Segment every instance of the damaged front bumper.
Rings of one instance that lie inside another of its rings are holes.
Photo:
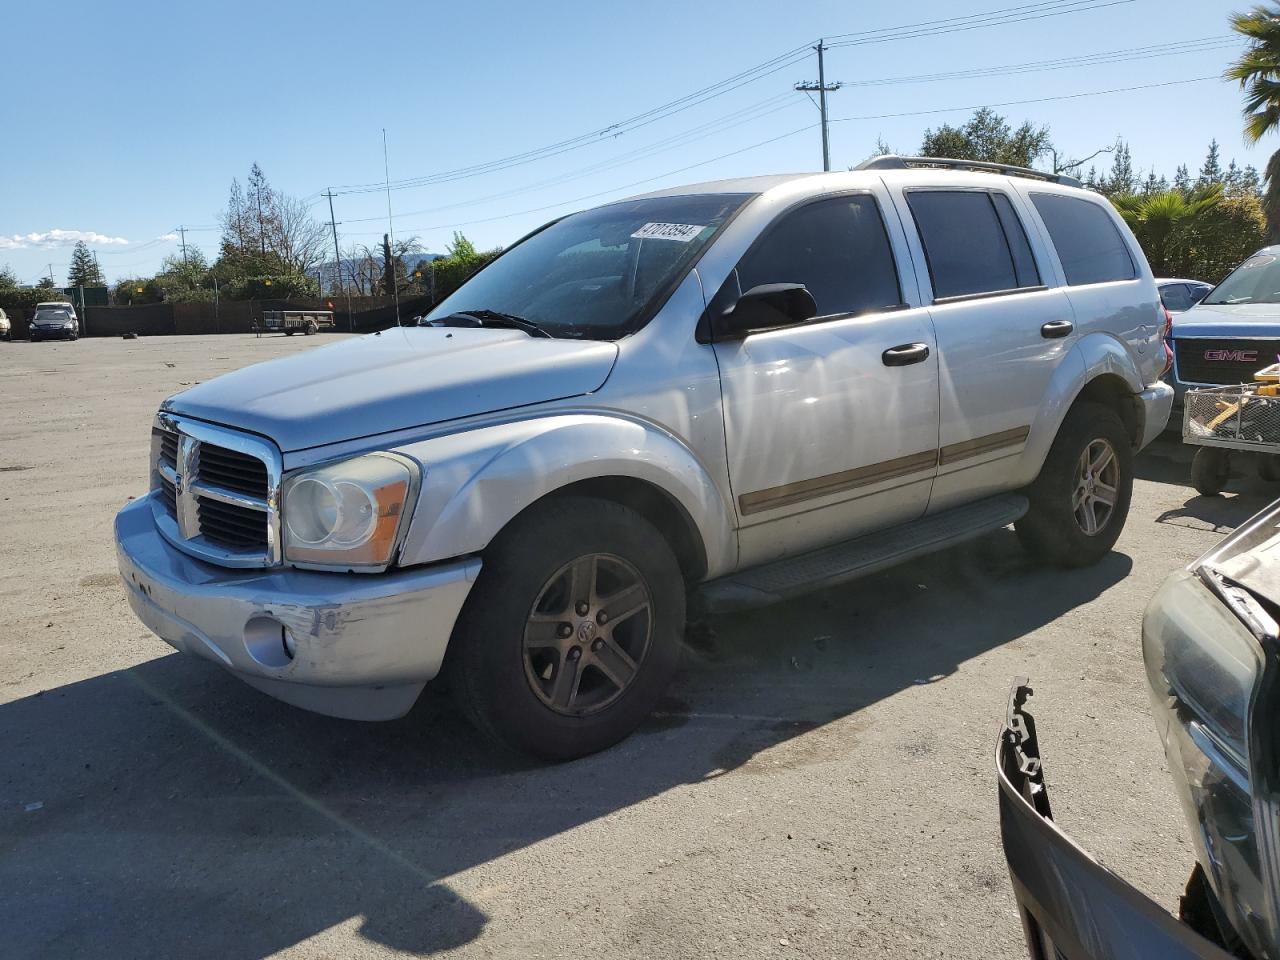
[[[1229,954],[1194,931],[1102,865],[1073,842],[1053,822],[1042,772],[1033,718],[1023,708],[1031,689],[1020,680],[1011,694],[1006,722],[996,753],[1002,840],[1031,958],[1035,960],[1182,960],[1186,958],[1229,960]]]
[[[305,709],[349,719],[380,720],[401,716],[411,708],[425,684],[439,672],[452,629],[481,566],[478,558],[375,575],[310,572],[286,568],[267,570],[228,569],[201,562],[174,548],[156,529],[148,496],[126,506],[116,517],[115,530],[118,563],[132,609],[149,629],[180,651],[214,661],[261,691]]]

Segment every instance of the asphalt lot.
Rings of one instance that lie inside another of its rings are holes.
[[[1130,521],[1116,551],[1095,569],[1063,573],[1029,565],[1010,530],[855,584],[751,614],[714,620],[662,709],[639,735],[600,756],[548,768],[496,757],[439,698],[428,698],[405,720],[359,725],[307,714],[264,697],[205,662],[179,656],[134,620],[117,582],[110,521],[130,496],[144,493],[150,419],[162,397],[253,361],[313,347],[317,339],[220,337],[0,344],[0,723],[0,952],[7,957],[381,957],[445,953],[468,957],[719,958],[872,956],[974,958],[1025,956],[999,842],[992,752],[1011,677],[1029,674],[1056,818],[1077,841],[1168,908],[1174,907],[1193,859],[1148,709],[1137,634],[1141,612],[1162,578],[1268,502],[1268,488],[1255,478],[1234,482],[1225,498],[1199,498],[1188,486],[1189,454],[1168,440],[1140,456]]]

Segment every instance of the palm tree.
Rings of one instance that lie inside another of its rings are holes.
[[[1186,265],[1207,222],[1222,202],[1223,187],[1216,184],[1194,190],[1190,196],[1174,190],[1147,195],[1125,195],[1113,197],[1112,201],[1135,235],[1156,275],[1182,276],[1187,270]]]
[[[1234,30],[1250,41],[1250,46],[1228,70],[1225,77],[1238,81],[1245,93],[1245,139],[1252,144],[1258,142],[1267,134],[1280,129],[1280,3],[1255,6],[1251,12],[1231,15],[1231,23]],[[1266,169],[1267,188],[1263,203],[1271,242],[1280,239],[1280,150],[1271,156]]]

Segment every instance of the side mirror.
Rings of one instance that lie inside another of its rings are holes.
[[[755,286],[744,293],[715,320],[716,339],[732,339],[744,337],[752,332],[780,327],[803,322],[817,315],[818,311],[815,299],[802,283],[775,283]]]

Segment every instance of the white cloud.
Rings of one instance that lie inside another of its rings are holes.
[[[179,238],[178,234],[170,232],[162,235],[156,238],[157,240],[170,242],[177,241]]]
[[[26,234],[0,235],[0,250],[12,250],[32,248],[52,248],[70,246],[81,240],[94,246],[122,246],[130,244],[126,238],[109,236],[92,231],[54,229],[41,233],[34,232]]]

